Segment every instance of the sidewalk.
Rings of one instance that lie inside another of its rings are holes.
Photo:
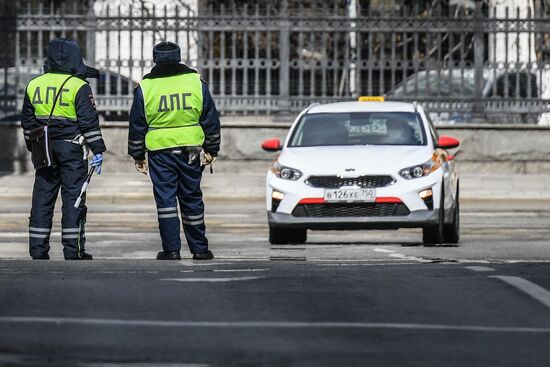
[[[515,201],[546,202],[550,210],[550,175],[520,174],[505,175],[493,174],[461,174],[460,179],[460,189],[461,199],[467,201]],[[237,165],[233,162],[221,162],[216,165],[214,174],[210,175],[206,169],[203,179],[203,190],[207,199],[218,199],[235,200],[247,198],[257,200],[263,200],[265,193],[265,173],[270,165],[270,162],[241,162]],[[88,195],[89,199],[101,199],[113,202],[152,198],[152,187],[149,177],[137,173],[121,174],[108,172],[108,168],[102,175],[95,175],[92,180]],[[9,175],[0,177],[0,199],[22,199],[31,197],[33,181],[32,173],[25,175]]]

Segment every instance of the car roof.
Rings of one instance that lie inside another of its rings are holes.
[[[413,103],[401,102],[355,102],[343,102],[323,104],[312,106],[307,112],[307,114],[324,113],[361,112],[408,112],[415,113],[415,108]]]

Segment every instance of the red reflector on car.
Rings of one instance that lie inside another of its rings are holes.
[[[377,203],[400,203],[402,202],[399,198],[395,197],[379,197],[375,199],[376,204]]]
[[[325,202],[324,198],[307,198],[300,200],[299,204],[324,204]]]

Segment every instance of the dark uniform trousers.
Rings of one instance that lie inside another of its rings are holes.
[[[159,153],[149,152],[148,158],[150,174],[153,185],[154,195],[157,207],[160,234],[164,251],[180,251],[181,247],[180,230],[180,221],[178,215],[177,202],[179,202],[185,236],[191,253],[196,254],[203,253],[208,250],[208,244],[204,219],[204,209],[203,196],[200,187],[202,173],[200,167],[200,159],[196,159],[189,165],[187,152],[183,148]]]
[[[52,144],[53,158],[53,166],[36,170],[29,229],[30,247],[30,256],[35,257],[40,257],[49,251],[49,242],[52,226],[53,213],[59,190],[61,187],[62,205],[62,236],[63,250],[65,258],[73,258],[78,257],[84,252],[85,238],[84,228],[87,209],[85,205],[85,198],[83,198],[79,208],[74,208],[75,202],[80,193],[81,188],[86,179],[88,165],[87,160],[83,159],[83,152],[81,146],[64,140],[53,140]]]

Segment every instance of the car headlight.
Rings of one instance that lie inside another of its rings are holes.
[[[424,177],[428,175],[438,169],[440,165],[432,158],[424,163],[417,165],[405,168],[399,171],[400,176],[406,179],[412,179]]]
[[[287,180],[295,181],[299,179],[303,175],[301,171],[297,169],[292,168],[280,165],[278,161],[276,161],[273,165],[271,169],[272,172],[279,178]]]

